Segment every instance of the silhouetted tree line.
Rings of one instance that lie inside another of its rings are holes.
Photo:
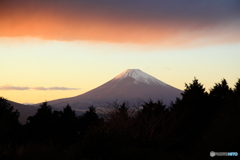
[[[223,152],[240,152],[240,78],[233,89],[229,87],[225,79],[213,86],[208,93],[203,86],[196,78],[190,84],[186,84],[181,98],[178,98],[167,107],[160,99],[156,102],[151,100],[141,103],[140,106],[133,106],[126,102],[119,104],[116,101],[111,108],[105,109],[100,118],[93,106],[81,116],[77,116],[74,110],[68,105],[61,111],[53,111],[51,106],[46,101],[42,104],[35,115],[29,117],[24,125],[20,124],[18,120],[19,112],[12,107],[5,98],[0,98],[0,159],[139,159],[208,159],[210,151]]]

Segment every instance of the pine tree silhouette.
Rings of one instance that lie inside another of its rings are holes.
[[[17,136],[18,138],[20,124],[18,119],[20,114],[19,114],[18,110],[14,111],[14,106],[11,105],[7,100],[2,97],[0,97],[0,143],[10,141],[16,141]]]

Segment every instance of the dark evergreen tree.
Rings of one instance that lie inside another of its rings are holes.
[[[58,134],[62,135],[61,136],[61,140],[69,144],[73,142],[77,139],[78,133],[78,119],[74,110],[67,104],[67,105],[64,109],[63,107],[63,112],[60,113],[60,129]]]
[[[240,132],[240,128],[237,126],[240,126],[240,105],[239,100],[240,96],[239,92],[240,86],[240,80],[237,82],[234,89],[229,88],[225,79],[223,79],[220,83],[216,83],[210,93],[211,97],[212,104],[214,105],[217,110],[214,114],[212,118],[208,129],[204,137],[202,146],[206,146],[205,148],[205,152],[207,152],[207,150],[233,150],[237,151],[240,147],[240,137],[239,139]]]
[[[236,107],[240,109],[240,79],[238,79],[237,84],[236,82],[235,87],[233,91],[234,95],[234,99],[236,99],[234,101],[236,105]]]
[[[231,88],[228,85],[226,80],[224,79],[220,82],[222,83],[216,83],[214,87],[211,89],[210,89],[211,107],[209,111],[212,114],[214,114],[225,106],[228,105],[229,107],[233,105],[229,104],[233,102],[233,95],[232,97],[233,92]]]
[[[80,126],[79,124],[80,135],[84,135],[89,127],[96,125],[99,121],[100,120],[96,112],[96,108],[92,106],[90,106],[88,111],[87,111],[83,114],[80,116],[79,117],[79,122]]]
[[[123,146],[127,144],[131,144],[132,139],[134,132],[134,128],[136,127],[134,120],[134,110],[129,107],[129,103],[126,101],[121,104],[116,103],[116,102],[112,104],[113,108],[110,108],[105,116],[105,125],[106,127],[105,132],[114,139],[115,139],[118,146]]]
[[[28,132],[33,139],[41,141],[50,139],[54,134],[55,124],[54,118],[52,110],[52,107],[45,102],[41,104],[40,107],[35,115],[33,116],[28,117],[26,126],[28,130]],[[56,118],[56,114],[55,112],[55,116]]]
[[[11,105],[7,100],[2,97],[0,97],[0,143],[5,142],[12,141],[12,142],[16,141],[17,136],[18,138],[20,124],[18,119],[20,114],[19,114],[18,110],[14,111],[14,106]]]
[[[46,103],[48,102],[44,102],[44,103],[40,105],[40,107],[35,115],[33,116],[28,117],[28,119],[27,119],[29,124],[34,123],[36,124],[34,125],[45,126],[49,126],[51,121],[53,117],[52,114],[53,116],[52,108],[51,106]]]
[[[144,147],[144,145],[149,145],[153,147],[166,147],[166,146],[168,142],[168,135],[173,132],[174,124],[173,125],[172,115],[163,103],[163,102],[159,100],[157,102],[153,102],[151,99],[147,102],[144,102],[143,106],[142,104],[142,109],[138,113],[136,119],[136,125],[140,125],[140,133],[139,135],[140,141]]]
[[[121,106],[120,104],[120,107],[117,108],[117,115],[118,115],[124,119],[130,118],[129,117],[128,112],[129,108],[126,106],[126,102],[123,102]]]
[[[196,139],[200,139],[202,133],[206,130],[210,115],[208,112],[209,106],[210,108],[208,94],[202,84],[198,82],[198,81],[195,77],[193,81],[193,82],[189,84],[185,84],[185,88],[183,93],[182,94],[182,99],[177,101],[177,104],[175,105],[176,109],[174,108],[172,109],[175,114],[177,114],[182,117],[180,122],[174,134],[176,139],[174,141],[178,141],[180,146],[184,147],[188,147],[191,146]]]
[[[68,103],[67,105],[64,109],[63,107],[63,112],[61,116],[62,118],[68,120],[72,120],[77,118],[76,115],[75,111],[73,109],[72,111],[71,105],[70,107]]]
[[[81,119],[85,121],[90,125],[95,123],[99,118],[96,112],[96,108],[92,106],[88,108],[90,109],[84,113],[84,114],[80,116],[80,120]]]
[[[141,111],[144,115],[145,114],[149,116],[152,116],[161,114],[166,108],[166,104],[165,106],[162,101],[158,100],[155,104],[151,99],[147,102],[144,102],[144,105],[143,103]]]

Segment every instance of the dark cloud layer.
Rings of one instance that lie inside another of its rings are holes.
[[[132,18],[136,18],[139,20],[143,20],[150,19],[154,20],[169,19],[175,20],[177,19],[194,21],[197,19],[203,21],[211,22],[218,21],[223,21],[231,19],[235,19],[236,20],[240,18],[240,0],[173,0],[108,0],[39,0],[6,0],[0,0],[1,14],[11,14],[11,10],[25,10],[25,12],[31,12],[51,10],[54,15],[54,12],[63,15],[69,15],[78,17],[84,14],[97,14],[94,16],[105,16],[114,18],[121,17],[121,16],[125,19]]]

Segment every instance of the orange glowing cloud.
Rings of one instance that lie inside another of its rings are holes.
[[[143,11],[143,15],[141,16],[140,10],[135,11],[127,10],[126,13],[119,9],[116,9],[116,11],[107,5],[98,7],[94,5],[89,4],[72,0],[67,3],[62,0],[55,4],[45,1],[38,4],[36,0],[31,2],[26,0],[20,6],[8,3],[0,12],[0,27],[1,25],[0,36],[5,37],[18,37],[25,36],[38,37],[43,39],[68,41],[75,40],[103,41],[115,43],[127,43],[150,44],[166,46],[186,46],[205,45],[211,43],[228,43],[240,42],[240,33],[236,30],[239,30],[240,26],[239,22],[234,20],[227,23],[224,21],[209,22],[209,18],[205,21],[202,17],[194,19],[189,15],[190,18],[182,16],[177,16],[177,13],[173,13],[176,17],[171,16],[170,12],[166,12],[166,16],[163,16],[161,12],[157,13],[159,16]],[[58,1],[51,0],[51,2],[56,2]],[[38,7],[41,3],[42,6]]]

